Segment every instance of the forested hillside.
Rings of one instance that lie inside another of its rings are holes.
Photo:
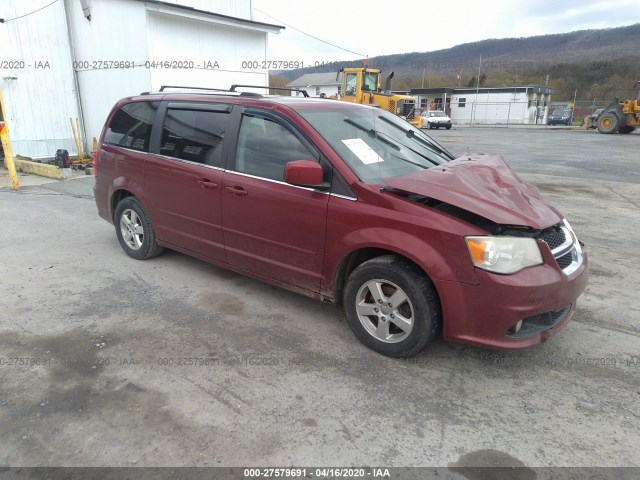
[[[578,31],[569,33],[520,38],[492,39],[459,45],[445,50],[406,53],[369,58],[369,65],[387,72],[395,71],[393,89],[408,89],[414,87],[475,86],[480,66],[480,85],[489,86],[543,85],[547,84],[555,89],[554,99],[571,100],[577,90],[577,100],[588,101],[599,101],[608,100],[615,96],[623,98],[632,95],[633,84],[640,79],[640,23],[630,26],[607,29]],[[336,71],[335,65],[321,66],[289,71],[272,72],[272,85],[281,86],[305,73]],[[362,59],[353,59],[352,66],[362,66]]]

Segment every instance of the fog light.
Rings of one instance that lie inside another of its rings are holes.
[[[522,318],[521,320],[516,323],[514,327],[514,333],[518,333],[520,330],[522,326],[523,322]]]

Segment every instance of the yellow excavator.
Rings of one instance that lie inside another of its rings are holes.
[[[617,98],[598,116],[597,123],[598,132],[607,134],[619,132],[620,133],[632,133],[640,124],[640,89],[637,98],[621,101]],[[640,80],[634,86],[640,85]]]
[[[386,77],[384,89],[381,88],[381,70],[372,68],[342,68],[338,73],[337,80],[342,72],[341,94],[337,99],[344,101],[355,103],[375,105],[385,110],[400,116],[418,128],[422,128],[422,118],[416,115],[415,102],[414,98],[408,95],[392,94],[390,90],[394,73],[392,72]]]

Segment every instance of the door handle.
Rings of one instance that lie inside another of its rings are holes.
[[[228,186],[227,188],[226,186],[226,191],[235,195],[241,196],[245,196],[249,193],[241,187],[236,186],[232,187]]]
[[[203,180],[198,180],[197,183],[200,184],[201,187],[207,189],[214,189],[218,187],[219,186],[215,183],[205,179]]]

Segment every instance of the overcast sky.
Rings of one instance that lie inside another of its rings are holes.
[[[522,37],[629,25],[640,22],[640,0],[479,0],[461,0],[446,2],[400,0],[372,2],[360,2],[345,0],[323,0],[316,2],[296,0],[252,0],[255,21],[288,26],[280,35],[269,35],[268,60],[299,60],[310,66],[315,62],[358,59],[359,55],[372,57],[388,54],[434,51],[465,43],[492,38]],[[295,28],[342,48],[336,48],[302,34]]]

